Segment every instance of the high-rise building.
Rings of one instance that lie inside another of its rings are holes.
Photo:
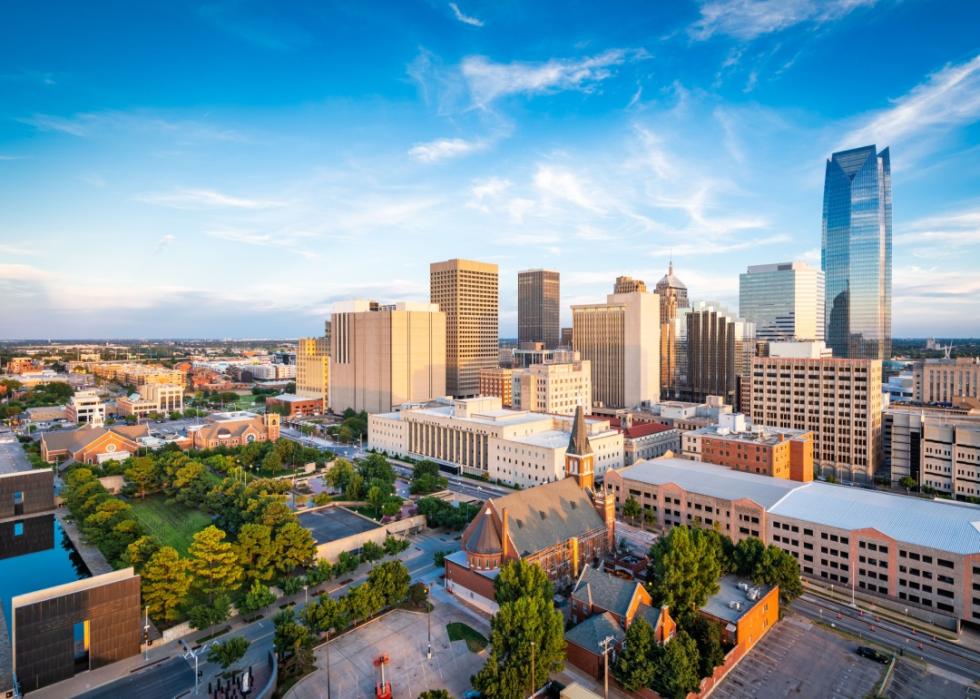
[[[739,395],[740,384],[748,375],[751,359],[755,352],[755,337],[753,324],[735,316],[719,305],[699,301],[683,315],[686,327],[684,342],[679,343],[686,353],[686,375],[678,378],[679,394],[683,401],[704,402],[710,395],[721,396],[724,402],[742,410]]]
[[[757,338],[769,341],[798,340],[824,340],[824,273],[803,262],[782,263],[750,266],[739,277],[739,316],[755,324]]]
[[[574,351],[579,352],[581,359],[590,361],[592,368],[592,402],[609,407],[634,407],[643,402],[658,402],[660,394],[659,329],[659,300],[656,294],[643,291],[629,293],[615,293],[608,296],[605,303],[572,306]]]
[[[837,478],[869,483],[877,473],[882,445],[882,364],[881,360],[833,358],[808,358],[769,356],[752,358],[751,396],[751,415],[754,424],[811,431],[814,435],[814,470],[822,475],[832,475]]]
[[[615,279],[614,294],[621,294],[639,292],[646,292],[647,288],[645,282],[641,280],[635,279],[629,276],[620,276]]]
[[[561,330],[560,342],[560,346],[563,348],[571,349],[573,342],[572,334],[573,330],[571,327],[562,327]]]
[[[329,361],[330,355],[329,338],[326,336],[318,338],[299,338],[296,355],[296,395],[302,397],[322,400],[322,410],[326,411],[329,406]]]
[[[980,399],[980,358],[956,358],[954,359],[928,359],[917,362],[913,369],[915,400],[926,403],[954,403]]]
[[[338,303],[333,307],[329,379],[331,407],[339,413],[349,408],[370,413],[387,412],[402,404],[428,401],[445,395],[446,322],[445,315],[435,304],[407,303],[385,306],[369,301],[360,300]]]
[[[889,360],[891,353],[892,235],[892,199],[889,148],[877,153],[875,144],[865,147],[834,153],[826,165],[823,213],[821,258],[825,282],[826,339],[835,357]]]
[[[560,277],[557,271],[538,269],[519,272],[518,277],[518,343],[535,342],[543,343],[546,348],[555,348],[559,346],[560,336],[559,310],[560,306]]]
[[[452,259],[430,264],[430,301],[438,306],[446,318],[445,365],[446,371],[445,388],[448,394],[458,397],[475,396],[479,393],[480,369],[497,367],[499,360],[499,343],[498,268],[495,264],[459,259]]]
[[[668,267],[668,273],[656,284],[656,292],[660,300],[660,376],[661,394],[667,396],[675,396],[677,392],[676,382],[678,358],[678,347],[676,325],[678,309],[687,308],[689,304],[686,285],[673,273],[672,259]]]

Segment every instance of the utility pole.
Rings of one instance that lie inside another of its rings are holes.
[[[326,679],[327,699],[331,699],[330,653],[330,642],[328,641],[325,646],[326,652]],[[329,636],[334,629],[331,629],[327,631]]]
[[[604,699],[608,699],[608,655],[612,645],[615,643],[615,638],[610,635],[599,641],[598,645],[602,651],[604,664]]]
[[[145,619],[143,629],[144,657],[145,660],[148,660],[149,634],[148,609],[148,605],[145,608]]]
[[[428,599],[429,589],[425,588],[426,595],[427,617],[427,639],[428,643],[427,648],[427,658],[431,659],[432,655],[431,634],[431,613],[430,615],[431,607]]]
[[[530,696],[533,697],[535,693],[536,685],[535,653],[535,643],[532,639],[531,644],[531,689]]]

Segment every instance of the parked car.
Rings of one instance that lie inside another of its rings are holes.
[[[863,657],[882,664],[886,664],[890,661],[891,656],[872,647],[866,646],[859,646],[856,652]]]

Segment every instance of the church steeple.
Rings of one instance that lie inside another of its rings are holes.
[[[594,454],[589,441],[587,427],[583,409],[580,404],[576,409],[571,433],[565,457],[565,468],[567,476],[575,477],[577,482],[580,487],[591,490],[594,486]]]

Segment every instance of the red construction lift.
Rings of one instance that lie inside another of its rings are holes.
[[[392,699],[392,691],[390,682],[387,682],[385,676],[385,666],[389,661],[389,655],[383,654],[373,661],[374,665],[379,668],[380,679],[376,684],[375,699]]]

